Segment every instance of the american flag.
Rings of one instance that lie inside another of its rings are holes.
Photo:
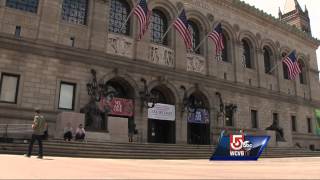
[[[138,18],[139,22],[140,30],[138,38],[139,41],[143,36],[147,30],[149,25],[150,20],[151,12],[148,8],[146,0],[140,0],[136,7],[134,11],[134,13]]]
[[[190,30],[189,31],[189,26],[185,12],[184,8],[174,23],[174,26],[178,31],[182,37],[185,43],[187,49],[192,49],[192,36]]]
[[[209,35],[208,37],[215,43],[216,47],[216,53],[217,55],[222,53],[222,52],[224,48],[223,39],[221,23],[219,23],[213,30]]]
[[[296,76],[300,74],[301,72],[301,68],[300,70],[299,64],[296,58],[295,51],[292,52],[287,56],[283,59],[283,63],[285,63],[285,64],[288,68],[288,75],[289,79],[291,79],[292,80],[296,78]]]

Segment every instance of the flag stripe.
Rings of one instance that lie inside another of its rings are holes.
[[[293,52],[283,59],[283,61],[287,67],[288,69],[288,75],[289,79],[291,79],[292,80],[296,78],[296,76],[300,74],[301,72],[301,68],[300,70],[299,64],[297,60],[295,55],[295,51],[293,51]]]
[[[151,12],[152,11],[149,11],[146,0],[140,0],[139,4],[136,7],[134,11],[134,14],[138,17],[139,25],[140,28],[139,33],[138,40],[140,40],[143,36],[147,30],[148,28]]]
[[[211,33],[210,32],[208,37],[212,40],[216,47],[216,54],[221,54],[224,48],[223,38],[222,31],[221,23],[219,23],[216,28],[215,27]]]
[[[182,10],[182,11],[179,16],[174,23],[174,26],[182,37],[185,43],[187,49],[192,49],[192,37],[191,33],[189,29],[189,25],[187,21],[187,16],[186,18],[185,10]]]

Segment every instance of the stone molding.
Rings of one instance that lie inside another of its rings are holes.
[[[123,35],[117,34],[109,33],[107,39],[107,53],[109,53],[115,55],[124,56],[129,58],[133,58],[134,44],[134,39],[127,37]]]
[[[163,46],[152,44],[150,44],[149,49],[149,51],[148,60],[152,63],[156,64],[170,67],[174,67],[175,64],[174,59],[174,51],[171,49]]]
[[[205,71],[205,63],[206,61],[204,57],[199,55],[195,54],[188,53],[186,56],[187,64],[187,71],[199,73],[203,74],[207,73]]]

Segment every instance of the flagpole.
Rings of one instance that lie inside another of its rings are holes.
[[[120,31],[119,29],[118,33],[121,33],[126,24],[127,23],[134,12],[136,8],[140,2],[142,0],[138,0],[134,7],[131,11],[128,16],[124,22],[121,26]]]
[[[194,50],[196,52],[198,50],[208,37],[211,32],[211,31],[209,33],[207,33],[207,35],[202,40],[199,44]],[[213,29],[215,29],[218,26],[219,23],[218,22],[216,26],[215,25]],[[220,22],[221,23],[221,22]]]
[[[296,50],[292,50],[291,52],[284,57],[282,58],[280,62],[278,62],[277,63],[274,67],[270,69],[268,73],[272,73],[279,65],[281,61],[282,63],[283,59],[284,59],[288,57],[291,53],[295,51]]]
[[[170,25],[164,34],[161,38],[161,41],[159,42],[162,42],[164,38],[165,38],[167,34],[170,30],[179,16],[183,9],[182,7],[178,12],[178,14],[174,20]]]

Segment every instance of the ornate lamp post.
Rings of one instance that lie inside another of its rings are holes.
[[[218,96],[219,100],[219,107],[220,107],[219,109],[218,118],[221,117],[222,117],[223,121],[223,125],[222,126],[226,125],[225,124],[224,120],[229,117],[226,116],[229,115],[233,117],[233,116],[237,109],[237,105],[233,104],[231,104],[225,105],[222,99],[221,93],[220,92],[216,92],[216,96]]]
[[[108,131],[108,126],[107,117],[110,110],[110,109],[109,105],[113,98],[116,94],[117,93],[113,91],[109,91],[110,87],[106,82],[105,84],[101,79],[99,84],[96,75],[96,71],[93,69],[91,69],[92,79],[89,83],[86,84],[87,88],[88,94],[91,98],[90,102],[81,110],[82,112],[86,113],[86,119],[87,119],[91,122],[94,127],[99,127],[104,130]]]
[[[150,92],[147,86],[147,81],[143,78],[141,78],[141,82],[143,83],[144,87],[143,91],[140,91],[141,103],[141,108],[145,107],[149,108],[153,108],[155,105],[159,100],[159,94],[154,93]]]

